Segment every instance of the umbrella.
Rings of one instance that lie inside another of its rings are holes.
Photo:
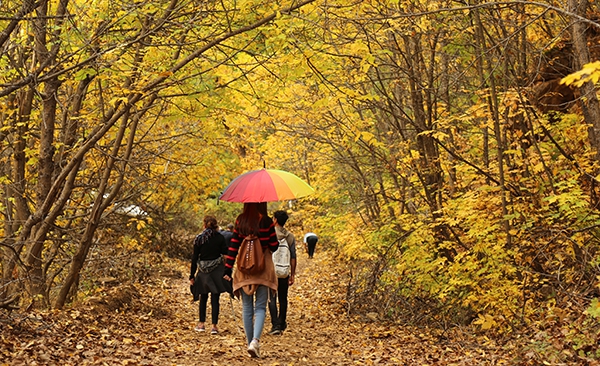
[[[296,199],[314,193],[314,189],[296,175],[282,170],[268,169],[253,170],[245,173],[235,178],[225,189],[219,198],[221,200],[231,202],[267,202]]]

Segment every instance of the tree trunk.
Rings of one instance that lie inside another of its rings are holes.
[[[590,144],[596,152],[596,159],[600,161],[600,106],[596,92],[595,84],[589,80],[579,88],[581,95],[580,102],[585,121],[589,126],[588,133]],[[591,62],[590,57],[590,52],[587,43],[586,29],[590,26],[574,17],[571,29],[575,58],[575,70],[581,69],[586,64]],[[574,14],[584,17],[588,7],[588,0],[569,0],[569,10]]]
[[[486,44],[483,25],[480,18],[479,9],[474,9],[472,13],[475,21],[475,41],[477,49],[477,58],[481,60],[478,64],[478,71],[482,88],[490,88],[490,94],[487,98],[487,102],[491,118],[492,118],[494,129],[494,133],[497,144],[498,179],[501,191],[502,215],[501,221],[506,235],[506,241],[505,245],[509,248],[512,244],[512,240],[510,232],[510,224],[508,220],[504,219],[508,213],[507,198],[508,193],[505,182],[504,159],[505,161],[505,142],[500,124],[497,89],[495,81],[493,61],[482,52],[486,48]],[[487,77],[484,73],[485,70]]]
[[[414,114],[414,118],[412,122],[416,130],[416,134],[412,138],[412,142],[420,153],[420,166],[416,170],[424,190],[425,197],[432,212],[437,212],[441,208],[439,196],[441,194],[442,180],[441,168],[439,164],[439,151],[437,148],[435,140],[428,134],[422,134],[422,132],[430,131],[432,127],[428,121],[422,90],[419,86],[421,84],[424,71],[420,69],[420,60],[423,56],[419,40],[411,37],[405,37],[407,70],[410,92],[411,107]]]
[[[30,117],[34,92],[32,88],[20,90],[12,100],[13,104],[17,106],[16,112],[9,118],[15,136],[12,145],[12,164],[5,166],[8,170],[6,175],[11,177],[12,184],[6,184],[4,189],[6,206],[4,237],[8,239],[2,241],[8,248],[3,256],[2,291],[0,299],[10,296],[15,267],[20,261],[20,254],[23,246],[22,242],[15,241],[16,236],[21,224],[29,217],[30,211],[27,203],[25,166],[26,168],[26,156],[25,151],[26,145],[25,136],[29,128],[28,124]]]
[[[57,110],[58,90],[61,83],[57,76],[45,82],[42,97],[42,111],[40,129],[40,143],[38,160],[37,207],[42,205],[51,189],[54,175],[54,164],[55,142],[54,138]],[[61,0],[56,11],[56,18],[52,25],[53,32],[48,32],[49,27],[48,20],[48,6],[46,2],[37,9],[38,18],[33,22],[35,33],[35,54],[40,64],[51,65],[56,64],[56,57],[63,18],[69,0]],[[42,253],[50,226],[46,224],[33,230],[33,240],[27,256],[26,262],[30,268],[29,277],[31,281],[31,295],[45,295],[47,292],[45,288],[45,276],[42,267]],[[49,305],[49,299],[45,298],[45,305]],[[52,42],[47,41],[48,36]]]

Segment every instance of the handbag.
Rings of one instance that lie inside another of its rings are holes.
[[[200,272],[203,273],[209,273],[216,269],[219,265],[223,263],[223,257],[221,256],[216,259],[210,260],[199,260],[198,263],[198,267]]]

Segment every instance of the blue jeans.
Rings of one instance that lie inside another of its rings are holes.
[[[254,295],[248,295],[242,290],[240,290],[242,295],[242,315],[244,328],[248,344],[254,339],[259,340],[264,327],[269,288],[260,284]]]

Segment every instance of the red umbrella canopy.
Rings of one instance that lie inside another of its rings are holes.
[[[247,172],[235,178],[224,190],[219,199],[224,201],[233,202],[269,202],[296,199],[314,193],[314,189],[296,175],[285,171],[272,169],[261,169]]]

